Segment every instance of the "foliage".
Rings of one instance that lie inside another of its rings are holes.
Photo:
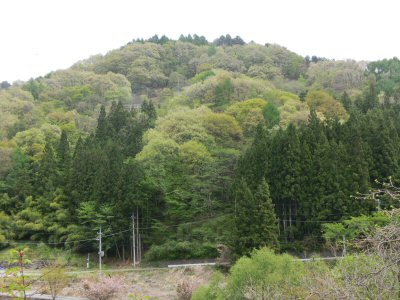
[[[332,97],[326,93],[322,91],[309,91],[307,95],[305,100],[310,107],[323,114],[327,118],[332,118],[345,119],[347,116],[347,114],[341,103],[337,101]]]
[[[241,257],[232,268],[229,275],[224,293],[224,299],[277,299],[300,298],[305,296],[305,291],[301,285],[301,279],[304,273],[304,266],[302,262],[296,261],[290,255],[277,255],[267,248],[263,248],[253,252],[250,257]]]
[[[169,241],[159,245],[153,245],[146,253],[146,259],[151,261],[166,260],[188,259],[191,258],[212,258],[217,256],[218,254],[216,249],[216,245],[209,243],[191,242],[185,241],[181,242]]]
[[[317,258],[306,263],[302,262],[287,254],[275,254],[267,248],[263,248],[252,253],[250,257],[244,256],[237,261],[226,278],[222,274],[216,273],[207,286],[200,287],[193,294],[193,299],[283,299],[291,298],[326,299],[392,299],[397,298],[399,289],[397,265],[373,253],[366,254],[360,253],[339,259],[333,264],[329,264]],[[387,243],[393,244],[393,242],[386,240]]]
[[[17,249],[11,249],[7,251],[6,255],[6,260],[11,266],[15,264],[15,267],[8,268],[5,273],[2,277],[0,281],[0,291],[17,299],[26,299],[26,295],[28,284],[26,280],[26,276],[24,272],[27,264],[31,263],[30,262],[26,255],[30,248],[19,248]]]
[[[238,153],[229,147],[238,147],[241,137],[241,129],[233,118],[227,115],[214,113],[205,107],[193,110],[185,109],[177,110],[158,120],[154,130],[149,131],[145,138],[146,144],[141,152],[137,155],[137,160],[143,164],[149,177],[161,190],[164,195],[168,211],[168,221],[189,221],[194,214],[205,213],[212,213],[222,199],[218,200],[217,196],[225,192],[229,182],[229,178],[220,176],[232,168]],[[220,169],[215,168],[216,165],[221,165]]]
[[[233,38],[228,34],[224,35],[226,36],[221,35],[218,39],[214,40],[214,42],[213,43],[218,46],[223,46],[241,45],[245,44],[243,40],[238,36],[237,36],[234,38]]]
[[[192,83],[203,82],[209,77],[214,76],[215,76],[215,73],[211,70],[207,70],[197,74],[196,75],[196,76],[191,79]]]
[[[34,80],[32,77],[23,87],[23,89],[30,92],[35,100],[39,100],[39,96],[43,88],[42,84],[37,80]]]
[[[56,265],[48,269],[43,270],[44,274],[43,278],[46,283],[48,284],[51,294],[53,300],[55,300],[60,291],[68,284],[69,280],[69,279],[65,271],[62,267]]]
[[[208,285],[200,287],[193,292],[192,297],[193,300],[220,300],[224,299],[223,296],[223,292],[224,278],[223,274],[216,272],[215,271]]]
[[[94,238],[101,225],[106,235],[131,227],[132,210],[139,210],[144,249],[150,249],[150,256],[159,258],[172,256],[201,257],[216,255],[215,246],[221,243],[232,245],[238,220],[234,218],[235,204],[242,205],[239,214],[250,231],[239,244],[244,252],[276,239],[274,222],[278,218],[279,240],[285,247],[298,249],[299,244],[311,244],[314,249],[322,245],[321,224],[330,223],[324,227],[326,238],[339,249],[342,235],[362,237],[385,219],[373,214],[376,202],[352,197],[358,193],[365,193],[376,185],[375,181],[399,175],[399,60],[395,58],[369,63],[365,71],[365,62],[333,61],[318,57],[304,58],[279,45],[246,43],[239,37],[223,36],[211,44],[201,35],[187,35],[176,41],[165,36],[133,41],[104,55],[97,55],[77,63],[69,69],[56,71],[45,76],[13,84],[1,83],[0,94],[0,224],[0,241],[29,240],[55,243],[62,249],[90,252],[97,247]],[[105,255],[119,257],[129,248],[129,231],[105,238]],[[382,209],[400,205],[387,197],[379,204]],[[270,195],[258,191],[262,181],[268,186]],[[249,216],[256,216],[256,222],[252,223]]]
[[[344,61],[322,60],[311,64],[307,71],[307,83],[310,87],[310,89],[316,90],[323,89],[329,92],[333,92],[337,97],[345,91],[350,92],[353,90],[361,88],[365,80],[364,71],[365,66],[360,62],[350,60]]]
[[[207,105],[219,111],[225,108],[230,104],[249,99],[259,97],[263,98],[271,89],[271,84],[261,79],[253,79],[246,76],[224,71],[220,71],[214,76],[207,77],[203,82],[198,82],[193,84],[184,90],[181,96],[177,99],[178,103],[186,105],[195,106],[203,104]]]
[[[266,107],[267,103],[264,99],[255,98],[257,99],[251,99],[240,102],[235,103],[228,107],[226,111],[229,114],[235,117],[235,118],[239,123],[243,129],[245,136],[249,137],[253,137],[256,127],[261,123],[262,125],[265,121],[265,117],[263,114],[263,109]]]
[[[105,74],[96,74],[92,72],[88,72],[73,70],[68,70],[64,71],[58,71],[50,74],[49,78],[41,79],[45,88],[41,95],[41,100],[46,101],[55,99],[63,101],[69,109],[75,109],[80,112],[86,114],[91,114],[97,104],[106,104],[107,101],[120,101],[125,102],[130,99],[130,84],[125,77],[118,74],[109,73]]]
[[[361,254],[356,254],[339,259],[333,267],[322,261],[314,261],[307,263],[306,270],[306,275],[302,280],[304,287],[308,292],[309,299],[391,299],[396,298],[396,280],[392,270],[386,268],[382,260],[377,256]]]
[[[372,299],[378,295],[384,299],[391,299],[396,296],[396,291],[391,291],[391,287],[399,285],[396,278],[391,270],[380,271],[385,267],[383,262],[378,256],[369,256],[362,254],[355,256],[348,256],[337,265],[334,271],[339,273],[339,280],[344,283],[342,290],[342,294],[349,294],[356,298],[372,298]],[[377,276],[369,276],[369,274],[377,274]]]
[[[264,107],[263,112],[264,117],[267,122],[269,128],[271,128],[280,123],[280,113],[278,109],[271,103],[269,103]]]
[[[308,119],[310,107],[305,103],[296,95],[289,92],[285,92],[280,90],[271,90],[266,95],[266,99],[268,99],[269,103],[277,108],[279,112],[279,118],[280,120],[279,125],[285,127],[291,124],[300,125],[306,123]],[[276,112],[271,115],[274,115],[273,119],[276,119]]]
[[[250,253],[254,248],[258,248],[267,246],[272,247],[276,247],[278,234],[277,222],[272,201],[270,197],[269,189],[268,185],[264,179],[260,182],[254,191],[251,191],[244,180],[243,178],[238,184],[235,191],[235,220],[236,234],[234,243],[236,252],[241,255]]]
[[[199,36],[196,34],[193,35],[193,38],[190,34],[186,36],[180,34],[179,41],[184,42],[192,43],[196,45],[207,45],[208,43],[207,39],[203,36]]]
[[[399,103],[400,95],[400,63],[399,58],[395,57],[390,59],[384,59],[379,61],[371,62],[367,65],[367,74],[373,74],[376,78],[376,84],[377,94],[384,92],[386,101]]]
[[[350,219],[342,221],[341,223],[327,223],[322,226],[323,231],[323,235],[328,244],[336,249],[343,247],[343,239],[344,237],[350,242],[349,246],[357,247],[357,244],[353,244],[353,242],[366,237],[375,231],[377,227],[382,227],[390,223],[390,218],[387,213],[383,212],[377,212],[370,216],[366,216],[364,215],[356,217],[351,217]]]
[[[292,125],[283,130],[272,132],[261,132],[257,133],[252,146],[248,149],[240,160],[237,171],[238,180],[243,176],[254,192],[256,183],[264,177],[269,184],[270,189],[277,216],[281,220],[280,227],[287,234],[286,238],[292,239],[299,236],[319,234],[319,228],[323,220],[338,221],[347,216],[367,215],[375,209],[375,204],[370,198],[364,201],[358,198],[350,197],[360,193],[365,193],[373,183],[372,179],[383,179],[392,174],[397,174],[396,155],[392,144],[397,140],[397,133],[394,127],[384,129],[383,124],[394,122],[393,115],[387,111],[374,111],[366,115],[353,115],[347,123],[342,124],[336,120],[321,121],[312,110],[308,125],[303,125],[297,128]],[[376,134],[373,128],[381,128],[379,142],[375,138],[369,139]],[[384,201],[381,206],[399,205],[392,202]],[[389,135],[389,130],[393,130],[393,135]],[[382,151],[383,147],[387,147],[387,151]]]
[[[7,246],[6,241],[11,239],[10,238],[13,236],[12,227],[12,221],[10,217],[3,212],[0,212],[0,236],[1,248],[5,247]]]

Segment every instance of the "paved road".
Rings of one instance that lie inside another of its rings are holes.
[[[136,268],[116,269],[103,269],[103,273],[108,273],[125,272],[142,271],[163,270],[168,269],[168,267],[160,267],[158,268]],[[88,270],[70,271],[65,273],[71,275],[76,275],[90,273],[97,273],[100,271],[97,269],[93,269],[92,270]],[[38,276],[42,275],[42,272],[38,270],[36,271],[27,270],[23,273],[28,276]]]
[[[52,300],[52,299],[51,295],[37,294],[31,294],[27,293],[27,299],[34,300]],[[87,298],[75,297],[57,296],[56,299],[59,300],[90,300]],[[11,296],[4,293],[0,293],[0,299],[6,300],[10,299],[15,299],[15,296]]]

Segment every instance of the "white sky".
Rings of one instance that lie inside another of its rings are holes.
[[[396,0],[278,0],[274,1],[264,0],[157,0],[6,0],[0,2],[0,81],[26,80],[32,77],[44,75],[53,70],[67,68],[77,61],[99,53],[105,54],[109,50],[120,47],[135,38],[147,38],[157,34],[176,39],[182,33],[204,35],[210,41],[224,34],[239,35],[247,42],[253,40],[258,43],[276,43],[302,55],[315,55],[338,59],[351,58],[359,60],[373,60],[400,56],[399,19],[400,1]]]

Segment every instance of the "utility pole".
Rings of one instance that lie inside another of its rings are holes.
[[[138,254],[140,262],[141,262],[141,257],[142,253],[141,246],[141,235],[139,232],[139,239],[138,252],[139,250]]]
[[[99,268],[101,274],[102,271],[102,258],[103,254],[102,247],[102,231],[100,226],[99,236],[98,240],[99,240]]]
[[[343,237],[343,257],[347,256],[346,255],[347,250],[346,247],[346,239],[344,235]]]
[[[90,253],[88,253],[87,262],[87,269],[91,268],[90,267]]]
[[[281,234],[280,229],[280,219],[279,216],[277,222],[278,220],[277,224],[278,222],[278,236],[280,237]]]
[[[380,211],[381,209],[380,203],[380,199],[379,197],[375,198],[375,193],[372,193],[372,197],[373,201],[377,203],[377,210]]]
[[[139,264],[140,262],[140,253],[139,255],[140,248],[140,244],[139,227],[139,220],[138,205],[137,208],[136,212],[137,226],[136,230],[137,244],[137,260]]]
[[[133,211],[132,213],[132,232],[133,248],[133,265],[135,268],[136,264],[136,247],[137,249],[136,240],[135,223],[135,215]]]

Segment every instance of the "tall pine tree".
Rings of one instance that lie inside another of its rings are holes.
[[[243,178],[237,187],[235,205],[235,234],[234,247],[237,254],[241,255],[250,253],[255,248],[259,248],[264,246],[277,247],[278,233],[277,221],[269,191],[269,187],[264,178],[253,193]]]

